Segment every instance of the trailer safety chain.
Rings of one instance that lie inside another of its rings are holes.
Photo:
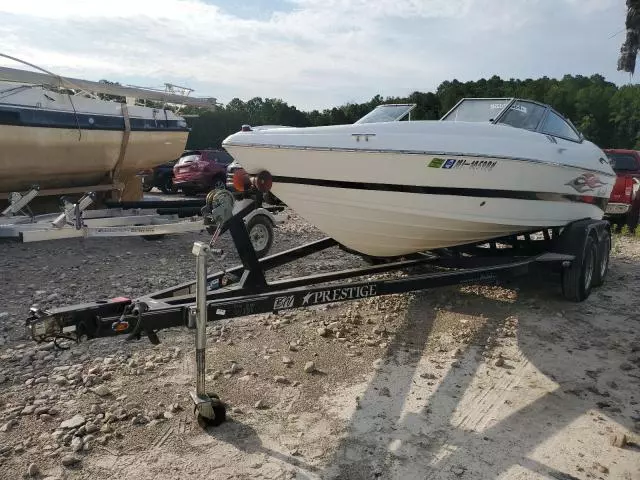
[[[137,312],[137,320],[135,325],[132,331],[127,335],[126,340],[129,341],[140,338],[140,334],[142,327],[142,309],[138,309]],[[134,313],[133,308],[132,309],[132,313]]]
[[[79,343],[79,338],[68,335],[56,334],[57,335],[43,336],[36,338],[32,336],[32,338],[36,343],[41,344],[39,343],[53,342],[54,348],[55,349],[62,351],[66,350],[70,350],[70,346],[66,347],[57,343],[61,340],[67,340],[72,342]]]
[[[45,335],[37,337],[33,335],[31,336],[34,341],[38,344],[50,342],[53,342],[54,348],[61,351],[68,350],[72,347],[66,347],[57,343],[62,340],[67,340],[76,343],[80,343],[79,337],[63,334],[55,334],[53,335]]]
[[[133,305],[130,305],[130,311],[132,315],[137,315],[137,320],[135,325],[132,331],[127,335],[126,340],[131,341],[135,339],[140,339],[143,327],[142,314],[149,310],[149,308],[147,304],[143,302],[137,302]],[[145,332],[151,343],[155,344],[159,343],[159,341],[156,333],[149,329],[145,329]],[[122,318],[118,321],[122,321]]]
[[[66,347],[59,344],[58,343],[59,340],[68,340],[77,343],[79,343],[79,338],[77,337],[73,337],[66,335],[57,335],[52,338],[52,339],[54,347],[55,348],[62,351],[66,350],[70,350],[71,347],[69,346]]]
[[[128,331],[130,326],[130,322],[126,320],[126,316],[136,315],[137,319],[133,329],[128,334],[125,341],[129,341],[140,338],[143,325],[142,316],[149,308],[147,304],[143,302],[136,302],[135,304],[127,305],[118,320],[112,323],[111,328],[115,333],[124,333]],[[145,332],[153,344],[159,343],[156,333],[151,330],[145,330]]]
[[[58,341],[63,340],[68,340],[79,344],[79,340],[78,336],[74,336],[67,334],[57,333],[49,334],[35,335],[32,329],[28,328],[32,340],[39,344],[49,342],[53,342],[54,348],[58,350],[69,350],[71,347],[65,347],[59,344]],[[40,314],[44,314],[40,309],[33,305],[30,310],[30,315],[26,320],[27,327],[34,321],[40,319]]]
[[[125,316],[129,315],[132,309],[132,305],[127,305],[124,310],[118,321],[112,323],[111,328],[114,332],[123,332],[129,329],[129,322],[125,320]],[[137,322],[140,323],[140,315]]]

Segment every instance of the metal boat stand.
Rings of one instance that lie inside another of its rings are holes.
[[[400,259],[379,260],[373,265],[306,276],[267,281],[268,271],[332,247],[341,247],[334,239],[325,238],[260,259],[253,247],[245,219],[261,206],[260,200],[250,200],[232,214],[227,192],[221,191],[207,197],[207,205],[203,212],[205,224],[210,231],[229,231],[242,264],[207,276],[207,260],[214,251],[207,245],[196,241],[191,252],[196,256],[197,273],[195,281],[184,283],[134,299],[124,297],[44,310],[32,306],[26,322],[27,331],[36,342],[102,337],[124,335],[129,339],[140,339],[143,333],[154,343],[159,342],[157,331],[180,326],[196,328],[196,390],[191,394],[200,424],[217,424],[225,419],[225,406],[215,394],[207,393],[205,382],[205,323],[237,317],[402,293],[460,284],[480,284],[525,275],[539,268],[559,273],[564,297],[572,301],[583,301],[589,294],[592,287],[602,284],[607,273],[610,247],[609,223],[605,221],[585,219],[534,237],[527,233],[482,244],[413,255]]]
[[[36,197],[39,193],[39,189],[36,185],[27,192],[23,194],[18,192],[12,192],[8,194],[9,205],[0,213],[0,217],[12,217],[18,213],[23,212],[24,207],[27,207],[28,203]]]

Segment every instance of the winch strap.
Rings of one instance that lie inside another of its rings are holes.
[[[120,147],[119,156],[117,161],[112,172],[112,178],[115,183],[120,179],[118,178],[122,164],[126,155],[126,151],[128,144],[131,130],[130,121],[128,110],[126,103],[121,103],[121,109],[124,121],[124,129]]]

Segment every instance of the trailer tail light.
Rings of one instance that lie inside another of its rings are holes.
[[[232,183],[235,190],[239,192],[244,192],[249,188],[251,184],[249,176],[243,168],[239,168],[233,172]]]
[[[127,321],[121,320],[123,321],[114,322],[114,324],[112,324],[112,330],[118,333],[126,332],[127,331],[129,327],[129,323]]]
[[[267,171],[262,171],[256,176],[252,178],[252,183],[257,190],[263,193],[266,193],[270,191],[272,187],[272,178],[271,174]]]

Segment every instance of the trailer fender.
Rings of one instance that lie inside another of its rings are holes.
[[[282,223],[282,219],[277,218],[276,216],[269,211],[263,208],[257,208],[248,214],[245,218],[245,223],[249,224],[250,221],[255,217],[259,215],[263,215],[270,221],[273,227],[276,227],[280,223]]]
[[[607,234],[610,234],[610,223],[605,220],[583,219],[571,223],[565,226],[561,234],[552,247],[552,252],[573,255],[583,252],[586,244],[587,237],[591,234],[598,243],[604,239]]]
[[[602,285],[608,270],[611,242],[610,223],[605,220],[584,219],[571,223],[565,227],[553,248],[554,253],[573,255],[574,260],[562,269],[562,282],[564,297],[570,300],[579,302],[585,300],[590,294],[592,288]]]

